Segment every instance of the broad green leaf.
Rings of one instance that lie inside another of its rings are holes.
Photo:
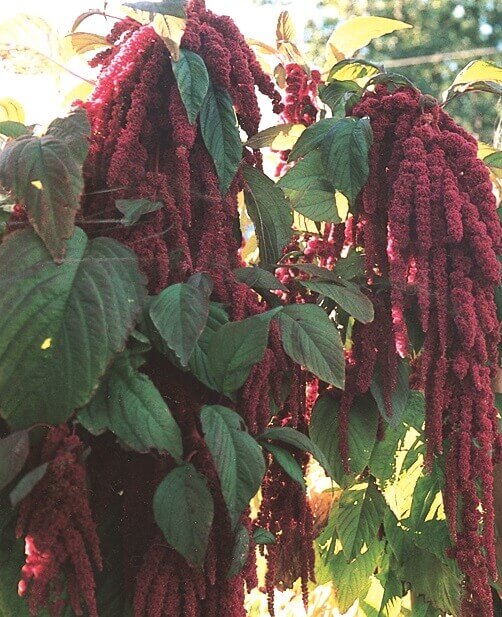
[[[111,431],[126,445],[136,451],[145,452],[155,449],[161,452],[166,451],[177,460],[181,460],[183,450],[181,432],[162,396],[147,375],[139,372],[133,365],[130,355],[128,353],[118,356],[100,384],[98,389],[87,406],[79,412],[77,419],[91,434],[98,435],[107,430]]]
[[[304,490],[306,486],[303,472],[298,462],[290,452],[274,444],[263,441],[262,444],[264,448],[272,454],[275,460],[289,477],[298,483]]]
[[[208,488],[206,478],[198,472],[193,465],[188,463],[177,467],[167,474],[158,487],[154,495],[153,506],[156,522],[168,543],[189,562],[198,568],[203,569],[214,513],[214,506],[212,496]]]
[[[363,323],[370,323],[374,318],[374,310],[373,305],[369,298],[354,286],[349,287],[333,283],[318,281],[299,281],[303,286],[312,291],[321,294],[334,301],[351,316]]]
[[[172,63],[173,72],[176,79],[182,100],[186,109],[189,121],[193,125],[200,111],[209,87],[209,76],[203,60],[199,55],[186,49],[180,49],[178,61]]]
[[[336,592],[338,601],[338,608],[342,614],[347,612],[357,599],[362,599],[367,593],[371,584],[370,577],[376,567],[378,559],[383,549],[383,543],[375,539],[367,548],[364,553],[358,555],[356,559],[347,564],[343,550],[330,558],[329,567]]]
[[[200,124],[203,140],[213,160],[219,180],[221,193],[226,194],[233,180],[240,165],[242,157],[242,145],[232,100],[228,92],[209,83],[207,92],[200,111]]]
[[[369,467],[372,474],[382,482],[386,482],[394,477],[396,472],[397,457],[404,446],[404,441],[407,434],[410,429],[415,429],[414,433],[421,429],[425,416],[425,400],[422,393],[415,391],[411,391],[403,415],[402,421],[395,426],[389,425],[385,427],[385,434],[383,439],[377,441],[373,450],[369,463]]]
[[[213,336],[210,341],[207,355],[211,373],[215,384],[220,391],[226,394],[230,394],[236,391],[244,384],[253,365],[259,362],[264,356],[267,345],[270,322],[272,318],[282,307],[236,322],[230,322],[222,326]]]
[[[347,256],[338,260],[335,265],[334,269],[334,273],[345,280],[350,280],[364,276],[364,253],[353,250],[349,250]]]
[[[136,223],[144,215],[158,210],[162,208],[164,204],[160,201],[153,202],[147,199],[121,199],[115,201],[115,206],[124,216],[121,222],[126,226],[130,226]]]
[[[330,475],[330,470],[328,462],[324,454],[308,436],[291,427],[286,426],[284,427],[272,427],[265,430],[258,438],[262,444],[268,443],[265,440],[272,440],[281,442],[290,445],[304,452],[309,452]]]
[[[393,569],[384,569],[384,571],[380,571],[378,575],[371,576],[371,585],[367,595],[359,604],[360,608],[364,613],[366,617],[400,617],[403,615],[402,606],[402,597],[405,593],[401,582],[397,577]]]
[[[309,154],[311,151],[320,147],[326,135],[338,120],[334,118],[325,118],[307,128],[302,134],[291,151],[288,158],[289,161],[294,161]]]
[[[321,308],[312,304],[286,306],[279,316],[279,321],[283,346],[286,353],[293,361],[299,364],[327,383],[340,388],[344,388],[345,376],[345,360],[340,335],[335,325]]]
[[[242,267],[234,270],[234,274],[239,281],[244,283],[259,292],[263,292],[273,290],[287,291],[287,289],[272,273],[257,266],[253,266],[251,267]]]
[[[299,161],[279,180],[278,184],[287,196],[295,211],[313,221],[341,222],[342,216],[337,207],[337,201],[334,189],[326,178],[321,153],[317,150],[312,150],[303,159]]]
[[[23,468],[29,453],[29,435],[27,431],[17,431],[0,440],[0,490],[6,487],[20,472]]]
[[[283,193],[277,185],[261,171],[247,165],[243,168],[244,177],[247,184],[245,192],[246,209],[255,227],[257,236],[261,263],[275,264],[282,254],[283,247],[287,245],[291,239],[293,219],[291,209]]]
[[[265,462],[261,449],[256,440],[243,430],[241,417],[234,411],[219,405],[207,405],[202,408],[200,419],[206,442],[216,466],[224,499],[233,525],[236,525],[242,513],[259,489],[266,470]]]
[[[340,120],[333,126],[323,140],[322,151],[326,175],[336,189],[343,193],[349,201],[353,205],[358,194],[368,179],[369,171],[369,164],[368,157],[373,138],[369,117],[362,118],[348,117]]]
[[[347,58],[354,56],[357,51],[367,45],[374,39],[396,31],[411,28],[411,25],[398,20],[383,17],[369,16],[354,16],[337,26],[329,38],[327,45],[328,57],[333,57],[339,60],[344,57]]]
[[[21,479],[10,493],[9,496],[12,507],[14,508],[26,497],[27,497],[32,490],[45,475],[49,464],[47,463],[43,463],[30,471],[25,475]]]
[[[382,416],[391,426],[395,427],[402,422],[404,413],[407,405],[410,394],[409,381],[409,366],[405,361],[399,360],[397,368],[397,376],[396,385],[391,397],[392,407],[392,415],[389,414],[385,406],[382,389],[381,380],[379,373],[376,374],[370,389]]]
[[[67,242],[73,233],[75,216],[80,204],[80,196],[83,189],[83,179],[81,171],[81,163],[75,159],[68,145],[60,139],[50,136],[38,137],[24,136],[8,143],[0,154],[0,184],[13,195],[17,202],[25,206],[31,224],[56,261],[61,262],[65,254]]]
[[[333,80],[329,84],[321,86],[319,92],[320,99],[335,113],[340,105],[348,106],[353,104],[359,99],[363,92],[363,90],[356,82],[349,80]]]
[[[262,545],[270,544],[274,544],[276,539],[273,533],[267,530],[257,526],[253,533],[253,538],[256,544],[264,544]]]
[[[210,389],[217,390],[218,388],[212,375],[211,366],[208,357],[210,341],[215,333],[225,324],[229,321],[227,314],[220,304],[211,301],[206,326],[196,344],[192,355],[189,361],[189,369],[195,377]]]
[[[77,228],[68,245],[68,254],[61,265],[56,265],[38,237],[30,229],[10,234],[0,246],[0,404],[4,416],[10,425],[16,429],[25,428],[40,422],[54,424],[67,420],[76,408],[82,407],[88,402],[114,355],[123,350],[145,299],[145,281],[137,266],[137,259],[133,252],[112,239],[99,238],[89,241],[83,231]]]
[[[435,607],[448,614],[458,615],[459,613],[462,585],[458,569],[449,566],[439,559],[432,553],[427,550],[411,545],[404,554],[399,573],[400,578],[406,582],[410,583],[411,587],[416,595],[421,596]]]
[[[179,283],[170,286],[163,290],[152,302],[149,309],[150,318],[164,341],[170,349],[174,351],[182,366],[187,366],[196,344],[206,325],[209,313],[209,294],[205,290],[187,283]]]
[[[231,579],[242,571],[246,564],[249,556],[250,544],[250,535],[248,529],[243,524],[239,524],[234,535],[235,537],[231,563],[226,576],[227,581]]]
[[[420,597],[416,597],[413,604],[409,617],[441,617],[442,615],[441,611],[436,608],[431,604],[426,602]]]
[[[245,145],[253,149],[257,149],[268,147],[274,150],[281,151],[288,150],[293,148],[298,139],[306,129],[304,124],[285,123],[265,129],[253,136],[249,138]]]
[[[61,140],[66,144],[75,160],[81,165],[84,163],[88,153],[91,129],[87,113],[84,109],[77,109],[64,118],[57,118],[50,123],[45,134]]]
[[[485,164],[497,175],[498,173],[498,177],[502,176],[502,151],[499,150],[490,154],[483,159]]]
[[[165,15],[171,15],[180,18],[186,17],[186,10],[187,0],[162,0],[158,2],[143,1],[128,3],[124,3],[124,5],[138,11],[142,11],[150,13],[157,13]]]
[[[7,121],[0,122],[0,134],[10,138],[16,138],[20,137],[29,133],[28,128],[22,123],[14,121],[7,120]]]
[[[342,546],[347,561],[355,559],[365,545],[369,546],[376,537],[383,519],[384,501],[374,483],[370,481],[366,481],[342,492],[338,507],[338,515],[336,525],[337,534]]]
[[[345,475],[340,456],[339,439],[339,401],[328,395],[323,395],[316,403],[313,409],[309,431],[311,439],[326,457],[333,472],[332,477],[339,486],[349,486],[353,481],[353,477]],[[370,397],[361,397],[355,401],[349,412],[349,428],[348,432],[349,462],[352,473],[358,475],[365,469],[369,462],[377,438],[378,414],[374,403]]]

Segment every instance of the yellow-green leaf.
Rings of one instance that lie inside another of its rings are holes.
[[[73,56],[82,54],[106,47],[111,45],[105,37],[93,33],[81,32],[73,32],[64,37],[62,48],[62,56],[65,60],[69,59]]]
[[[182,40],[186,25],[186,20],[181,18],[175,17],[170,15],[156,14],[153,20],[152,25],[155,31],[162,40],[170,53],[173,61],[179,61],[181,38]]]
[[[327,48],[326,52],[327,60],[340,61],[341,59],[353,56],[355,52],[364,47],[374,39],[396,31],[411,28],[412,26],[401,21],[382,17],[368,16],[355,16],[338,26],[331,35],[327,43]]]
[[[281,42],[295,41],[296,37],[296,29],[292,19],[288,11],[282,11],[279,16],[276,29],[276,33],[277,45],[279,46]]]
[[[253,136],[244,144],[250,148],[257,149],[268,147],[279,151],[284,150],[289,150],[293,148],[301,134],[304,132],[306,127],[302,124],[287,123],[267,128]]]
[[[472,82],[487,81],[502,83],[502,68],[492,62],[484,60],[475,60],[470,63],[460,71],[454,80],[451,87]]]
[[[24,123],[25,119],[25,114],[22,106],[20,102],[12,98],[2,98],[0,101],[0,121],[13,121],[21,123]]]

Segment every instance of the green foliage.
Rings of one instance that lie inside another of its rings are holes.
[[[244,429],[242,419],[237,413],[225,407],[218,405],[205,405],[201,413],[201,422],[206,442],[214,460],[220,481],[221,488],[229,513],[234,528],[242,513],[259,489],[266,470],[264,458],[261,449],[257,443]]]
[[[67,241],[73,235],[75,215],[78,209],[83,188],[82,166],[87,153],[87,136],[90,128],[84,111],[72,113],[68,118],[55,120],[48,128],[48,132],[43,138],[24,135],[8,143],[0,153],[0,184],[14,196],[16,202],[25,205],[30,222],[55,260],[61,262],[65,254]]]
[[[0,122],[0,134],[14,139],[22,136],[28,134],[28,130],[26,126],[22,123],[10,120]]]
[[[345,487],[352,485],[355,481],[355,475],[361,474],[368,464],[377,440],[376,436],[378,420],[378,413],[372,400],[368,397],[359,398],[351,408],[349,416],[348,444],[350,456],[349,461],[351,472],[350,476],[344,472],[340,456],[339,433],[339,402],[328,394],[318,399],[312,412],[310,428],[310,438],[323,453],[327,459],[332,472],[332,476],[336,483]]]
[[[282,249],[291,240],[293,218],[290,207],[282,192],[271,179],[257,169],[246,165],[243,169],[244,176],[247,185],[245,192],[246,209],[255,226],[260,252],[260,262],[271,265],[276,263],[282,255]]]
[[[242,146],[231,96],[224,90],[209,83],[206,95],[200,110],[200,127],[204,142],[214,162],[219,181],[222,194],[226,194],[240,165],[242,156]]]
[[[177,81],[181,97],[186,109],[190,123],[194,123],[201,109],[209,88],[209,76],[203,60],[199,55],[191,51],[184,49],[180,49],[178,61],[172,64],[174,74]]]
[[[226,576],[227,579],[231,579],[243,570],[246,564],[248,559],[250,547],[250,536],[249,532],[245,526],[240,523],[235,530],[235,534],[234,546],[230,566]]]
[[[394,427],[398,425],[402,422],[404,412],[406,408],[410,393],[409,384],[409,367],[404,361],[399,360],[397,370],[397,379],[395,388],[392,393],[392,414],[388,413],[385,407],[380,380],[378,372],[371,386],[371,392],[376,402],[381,415]]]
[[[161,452],[167,452],[177,460],[181,459],[183,449],[180,430],[160,393],[148,377],[137,370],[137,359],[126,352],[117,357],[89,403],[77,416],[78,422],[94,435],[98,435],[107,430],[112,431],[124,445],[139,452],[147,452],[153,448]]]
[[[192,355],[196,344],[206,325],[209,313],[209,297],[212,290],[212,284],[208,276],[207,288],[191,284],[190,280],[186,283],[181,283],[169,286],[158,295],[151,303],[149,309],[149,315],[158,332],[167,346],[176,354],[182,366],[186,366]]]
[[[25,475],[21,479],[11,492],[9,496],[12,507],[16,507],[32,490],[39,481],[45,476],[48,467],[48,463],[43,463],[30,471]]]
[[[278,317],[281,331],[282,342],[286,353],[293,361],[305,367],[315,375],[327,383],[343,388],[345,379],[345,363],[340,335],[334,324],[320,307],[310,304],[292,305],[285,307]]]
[[[253,267],[242,267],[235,270],[234,273],[237,279],[252,288],[261,293],[273,290],[278,290],[287,291],[287,289],[272,273],[259,267],[255,266]]]
[[[203,568],[214,512],[213,500],[207,485],[205,477],[196,470],[192,464],[186,463],[169,472],[160,484],[155,492],[153,506],[156,521],[170,545],[176,550],[189,562],[199,568]]]
[[[29,436],[27,431],[17,431],[0,440],[0,490],[6,487],[19,473],[23,468],[29,453]]]
[[[333,282],[327,282],[321,280],[317,281],[301,281],[302,285],[311,291],[315,292],[332,300],[341,308],[356,319],[364,323],[370,323],[374,318],[374,312],[373,305],[367,296],[362,293],[357,287],[347,282],[339,281],[342,285],[337,284]]]
[[[273,455],[274,459],[277,463],[285,472],[288,476],[296,482],[304,489],[306,488],[303,472],[299,464],[294,457],[289,451],[274,444],[263,441],[262,444],[265,449]]]
[[[144,279],[137,267],[137,260],[132,252],[114,240],[99,238],[89,241],[83,231],[77,228],[68,245],[67,255],[61,265],[56,265],[38,237],[30,229],[9,235],[0,247],[0,400],[4,416],[13,428],[25,428],[38,422],[58,423],[66,420],[75,410],[88,402],[114,355],[122,350],[143,303],[145,294]],[[81,370],[72,370],[77,365]]]
[[[352,205],[356,198],[368,178],[369,172],[368,152],[373,140],[369,118],[358,118],[348,117],[340,120],[329,130],[322,142],[322,152],[326,173],[335,188],[344,194]]]
[[[153,202],[147,199],[120,199],[115,202],[116,207],[124,216],[121,222],[126,226],[130,226],[138,222],[139,219],[144,215],[158,210],[163,207],[163,203],[159,201]]]
[[[280,308],[236,322],[230,322],[222,326],[212,337],[208,349],[208,361],[213,380],[220,392],[231,394],[240,388],[246,380],[253,365],[260,361],[263,357],[267,346],[270,323],[271,319]]]

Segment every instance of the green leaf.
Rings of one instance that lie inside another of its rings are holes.
[[[27,497],[32,490],[41,479],[45,476],[48,467],[48,463],[43,463],[33,469],[25,475],[23,477],[9,494],[10,500],[13,509],[26,497]]]
[[[421,596],[435,607],[448,614],[458,615],[459,613],[462,585],[460,573],[439,559],[429,551],[411,545],[404,554],[399,573],[400,578],[409,583],[415,594]]]
[[[226,576],[227,581],[231,579],[242,571],[246,564],[249,556],[250,544],[250,537],[248,529],[244,525],[239,524],[235,532],[235,537],[231,563]]]
[[[304,452],[309,452],[319,463],[330,475],[330,468],[327,460],[323,453],[308,436],[293,428],[285,426],[286,427],[272,427],[265,430],[258,438],[264,446],[267,440],[275,440],[292,446]]]
[[[299,161],[279,180],[278,184],[290,201],[295,211],[312,220],[317,221],[342,222],[337,207],[336,198],[334,189],[325,176],[321,154],[317,149],[306,155],[303,159]]]
[[[206,325],[209,313],[209,296],[206,291],[187,283],[180,283],[169,286],[165,289],[152,301],[149,311],[150,318],[164,341],[170,349],[174,351],[182,366],[187,366],[196,344]]]
[[[336,263],[334,269],[334,273],[345,280],[350,280],[358,278],[364,275],[364,253],[350,249],[346,257],[339,259]]]
[[[130,226],[138,222],[141,217],[146,214],[157,211],[163,207],[163,202],[159,201],[154,202],[147,199],[120,199],[115,202],[116,207],[124,216],[121,222],[126,226]]]
[[[263,130],[249,138],[245,145],[250,148],[255,149],[260,149],[265,147],[269,147],[279,151],[291,149],[301,135],[305,130],[305,125],[301,124],[287,123],[283,123]]]
[[[214,513],[213,499],[207,485],[205,477],[198,472],[192,464],[183,464],[168,473],[155,492],[153,504],[155,519],[168,543],[189,562],[202,570],[204,564]]]
[[[351,316],[363,323],[370,323],[374,318],[374,310],[373,305],[369,298],[355,286],[343,286],[332,283],[313,281],[299,281],[303,286],[312,291],[321,294],[334,301]]]
[[[76,161],[81,165],[86,161],[89,148],[89,141],[91,129],[87,113],[84,109],[77,109],[64,118],[58,118],[51,122],[47,129],[46,134],[58,139],[65,143]]]
[[[27,431],[17,431],[0,440],[0,490],[6,487],[20,472],[23,468],[27,459],[29,452],[29,436]]]
[[[345,376],[345,360],[340,335],[335,325],[321,308],[312,304],[286,306],[279,316],[282,340],[285,352],[292,360],[304,367],[325,382],[340,388],[344,388]]]
[[[339,80],[343,81],[348,80],[354,80],[373,76],[383,71],[383,67],[379,65],[360,59],[345,59],[335,64],[331,69],[325,82],[330,83],[334,80]]]
[[[167,452],[177,460],[181,460],[183,450],[181,432],[161,394],[146,375],[138,372],[132,363],[130,354],[125,354],[117,357],[88,405],[79,412],[77,419],[91,434],[98,435],[107,430],[111,431],[127,446],[139,452],[147,452],[153,449]]]
[[[29,133],[28,128],[22,123],[10,120],[0,122],[0,134],[10,138],[16,138],[20,137]]]
[[[227,314],[220,304],[211,301],[209,308],[209,313],[206,326],[197,342],[192,355],[189,361],[189,369],[196,378],[209,388],[214,390],[218,389],[213,377],[210,363],[208,358],[209,346],[214,334],[225,324],[229,321]]]
[[[186,109],[190,125],[194,123],[200,111],[209,87],[209,76],[203,60],[199,55],[186,49],[180,48],[178,61],[172,63],[173,72],[176,79],[182,100]]]
[[[242,428],[242,419],[237,413],[225,407],[218,405],[206,406],[202,408],[201,421],[206,443],[211,453],[217,469],[223,495],[233,525],[236,525],[242,513],[259,489],[266,470],[265,462],[261,449],[256,441],[246,432]]]
[[[342,546],[347,561],[355,559],[365,545],[369,545],[377,536],[378,531],[383,519],[384,501],[374,483],[370,481],[366,481],[342,492],[338,506],[339,510],[336,525],[337,534]]]
[[[246,209],[255,227],[257,236],[261,262],[268,264],[275,264],[281,256],[283,247],[289,243],[292,235],[293,216],[289,205],[283,193],[277,185],[262,172],[246,164],[243,168],[244,177],[247,185],[245,192]]]
[[[395,390],[392,393],[392,415],[389,415],[385,406],[382,389],[380,375],[378,371],[370,387],[371,393],[376,401],[378,408],[383,418],[387,420],[391,426],[395,427],[402,422],[403,417],[408,401],[410,395],[409,380],[409,367],[407,363],[400,359],[397,369],[397,378]]]
[[[330,130],[323,141],[322,152],[326,175],[336,189],[340,191],[346,196],[350,203],[354,204],[356,198],[369,177],[369,163],[368,159],[369,151],[373,139],[370,121],[367,117],[361,118],[347,117],[338,121]]]
[[[231,394],[240,388],[245,382],[253,365],[262,360],[267,346],[269,329],[271,319],[282,307],[236,322],[230,322],[222,326],[211,338],[208,351],[208,362],[214,382],[220,392]]]
[[[144,1],[129,3],[124,3],[124,5],[138,11],[143,11],[151,13],[156,13],[164,15],[171,15],[180,18],[186,18],[186,0],[163,0],[159,2],[154,2]]]
[[[335,80],[319,88],[319,94],[320,98],[325,104],[329,106],[333,113],[334,113],[339,105],[352,105],[359,99],[363,92],[363,90],[356,82],[349,80]]]
[[[345,475],[340,456],[339,439],[339,401],[328,395],[319,398],[313,409],[309,431],[311,439],[327,458],[330,467],[333,471],[332,477],[339,486],[347,486],[353,483],[353,477]],[[348,432],[349,462],[352,473],[358,475],[365,469],[369,462],[376,440],[378,421],[378,414],[374,403],[370,397],[365,396],[356,400],[349,412],[349,428]]]
[[[264,544],[262,545],[270,544],[274,544],[276,540],[274,534],[268,530],[258,527],[254,530],[253,537],[254,541],[258,544]]]
[[[272,273],[257,266],[250,267],[243,267],[235,269],[234,273],[238,281],[244,283],[259,292],[264,292],[272,290],[278,290],[287,291],[287,289]]]
[[[203,140],[214,162],[219,180],[221,193],[226,194],[233,180],[240,165],[242,157],[242,146],[236,117],[231,96],[224,90],[209,83],[206,95],[200,111],[200,124]]]
[[[73,235],[75,215],[80,205],[80,196],[83,189],[83,179],[81,171],[82,163],[76,160],[67,144],[60,139],[50,136],[41,137],[24,136],[8,143],[0,154],[0,184],[14,196],[16,202],[25,206],[31,224],[56,261],[61,262],[65,254],[67,241]]]
[[[329,564],[329,569],[331,573],[334,586],[336,590],[338,601],[338,607],[341,614],[346,613],[357,599],[362,599],[367,593],[371,584],[370,577],[373,572],[376,568],[378,560],[383,548],[383,544],[375,539],[369,546],[365,552],[359,555],[356,559],[348,564],[342,551],[331,557]]]
[[[60,266],[54,264],[39,238],[29,229],[10,234],[0,246],[0,404],[4,416],[12,427],[19,429],[38,423],[56,424],[67,420],[76,408],[84,406],[89,400],[114,355],[123,350],[145,299],[145,281],[137,266],[137,259],[133,252],[112,239],[99,238],[89,241],[83,231],[77,228],[68,245],[68,255]]]
[[[431,604],[426,602],[420,597],[416,597],[413,603],[412,609],[409,617],[441,617],[442,613]]]
[[[305,491],[306,485],[302,470],[298,462],[290,452],[276,445],[264,441],[262,443],[263,447],[273,455],[275,460],[289,477],[298,483]]]
[[[338,121],[336,118],[325,118],[307,128],[302,134],[289,154],[288,161],[295,161],[300,158],[305,156],[322,145],[324,139],[328,133]]]
[[[369,467],[372,474],[382,482],[384,483],[394,477],[396,470],[396,459],[400,450],[402,449],[404,440],[411,427],[420,430],[425,418],[425,400],[423,394],[417,391],[411,391],[401,422],[395,426],[386,426],[384,438],[376,442],[369,463]]]

